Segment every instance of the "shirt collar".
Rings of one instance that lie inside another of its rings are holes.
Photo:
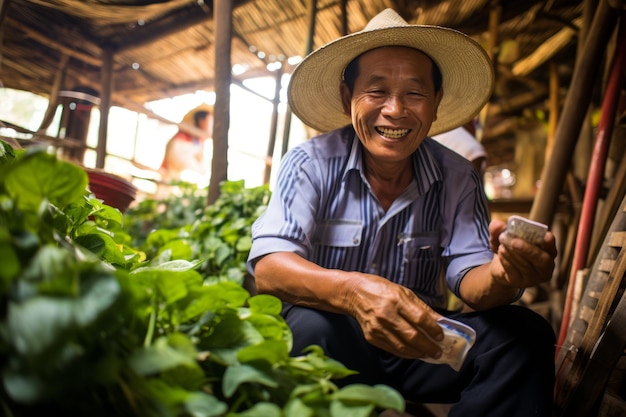
[[[441,170],[433,153],[434,149],[432,145],[433,140],[427,136],[417,149],[413,156],[413,161],[414,177],[419,195],[425,194],[432,184],[443,179]],[[363,179],[366,177],[363,169],[362,145],[355,132],[353,138],[351,148],[342,178],[345,182],[349,173],[354,170],[358,171]]]

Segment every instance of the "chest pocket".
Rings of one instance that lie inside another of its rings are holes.
[[[403,272],[404,284],[418,293],[428,298],[440,296],[442,291],[441,278],[441,268],[443,263],[441,258],[442,250],[440,243],[440,237],[438,232],[431,233],[403,234],[399,237],[398,244],[402,246]]]
[[[363,225],[361,221],[341,220],[323,220],[317,222],[315,235],[313,239],[313,245],[337,247],[355,247],[361,244],[363,229]]]

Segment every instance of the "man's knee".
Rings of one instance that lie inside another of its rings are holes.
[[[314,309],[290,305],[286,305],[283,309],[283,316],[291,330],[293,337],[293,348],[292,352],[295,354],[301,354],[302,349],[314,344],[321,346],[326,350],[334,343],[342,343],[343,338],[354,336],[353,326],[349,322],[350,318],[347,316],[326,312]]]
[[[481,346],[486,349],[490,349],[495,346],[511,345],[514,350],[504,349],[509,351],[530,356],[538,356],[552,358],[554,353],[555,339],[555,333],[548,321],[534,311],[522,306],[509,305],[487,311],[470,313],[466,315],[467,320],[463,319],[464,314],[458,318],[476,329]]]

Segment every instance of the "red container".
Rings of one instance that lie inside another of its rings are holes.
[[[89,178],[89,188],[94,195],[108,205],[117,208],[122,212],[125,212],[136,197],[137,189],[134,185],[125,179],[117,175],[109,173],[96,169],[85,168]]]

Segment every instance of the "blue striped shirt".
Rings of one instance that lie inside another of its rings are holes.
[[[471,268],[491,261],[493,256],[489,246],[489,214],[484,193],[476,172],[468,161],[429,138],[425,139],[413,156],[414,180],[385,212],[370,188],[363,169],[362,146],[350,125],[312,139],[290,150],[281,163],[277,182],[266,211],[254,224],[252,230],[253,242],[247,266],[252,273],[255,260],[266,254],[284,251],[293,252],[325,268],[364,272],[379,275],[411,289],[432,307],[446,307],[445,283],[458,296],[461,278]]]

